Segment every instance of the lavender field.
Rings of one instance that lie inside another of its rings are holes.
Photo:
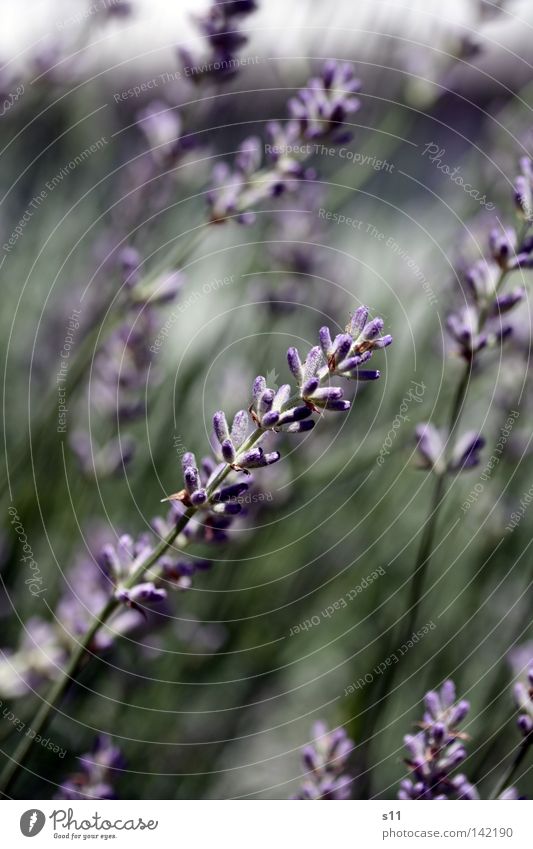
[[[525,800],[533,797],[533,488],[531,352],[533,257],[533,10],[528,2],[347,2],[236,0],[172,3],[117,0],[16,4],[7,0],[0,44],[0,273],[2,280],[3,500],[0,542],[0,789],[4,799]]]

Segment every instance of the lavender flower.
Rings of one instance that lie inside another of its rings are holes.
[[[475,356],[483,349],[496,347],[512,333],[512,325],[501,321],[501,316],[513,309],[524,299],[525,292],[522,286],[506,292],[501,291],[503,281],[509,274],[518,269],[533,267],[533,240],[525,237],[519,238],[513,228],[493,229],[489,235],[489,256],[478,260],[468,269],[465,276],[470,302],[462,305],[459,309],[449,315],[447,322],[448,331],[457,345],[457,352],[468,362],[472,362]]]
[[[182,152],[183,148],[181,141],[181,119],[175,108],[169,106],[163,102],[155,100],[137,114],[138,125],[146,138],[153,157],[157,165],[164,167],[168,167],[174,163],[178,155]]]
[[[66,647],[62,645],[54,625],[34,616],[26,622],[18,649],[12,650],[4,648],[0,653],[0,695],[5,698],[15,699],[23,696],[42,685],[46,681],[54,680],[66,659]]]
[[[239,65],[238,52],[247,42],[247,37],[239,28],[240,24],[258,8],[256,0],[213,0],[206,14],[193,16],[196,26],[206,42],[210,52],[205,58],[195,57],[186,49],[180,48],[178,54],[182,62],[184,75],[197,84],[208,79],[218,82],[223,82],[230,78],[237,72]]]
[[[449,472],[459,472],[471,469],[479,465],[480,461],[479,453],[485,444],[485,440],[476,431],[469,431],[464,433],[453,447],[450,458],[446,458],[446,443],[444,434],[430,423],[420,423],[415,429],[417,440],[417,449],[420,467],[424,469],[433,470],[438,476]]]
[[[102,552],[102,559],[114,585],[114,595],[116,599],[130,607],[137,607],[140,602],[158,602],[166,597],[166,592],[162,588],[157,588],[152,581],[142,581],[131,587],[126,586],[128,580],[135,571],[138,564],[150,554],[151,548],[147,535],[134,542],[128,534],[120,537],[116,547],[111,545],[105,546]]]
[[[125,320],[108,336],[95,356],[93,373],[89,389],[91,407],[113,426],[137,420],[145,411],[146,381],[157,382],[159,375],[153,364],[152,344],[160,327],[157,308],[175,300],[183,285],[183,276],[178,271],[171,271],[155,278],[150,285],[142,285],[139,272],[141,258],[137,250],[131,246],[124,246],[118,254],[117,262],[123,281],[121,293]],[[135,453],[135,441],[127,433],[111,437],[101,446],[85,429],[77,427],[70,436],[70,445],[82,469],[87,476],[103,477],[110,476],[122,471],[123,466],[131,461]]]
[[[466,751],[462,742],[465,735],[458,731],[457,727],[467,715],[470,706],[466,700],[455,704],[455,685],[449,680],[444,683],[439,692],[429,691],[425,697],[425,711],[421,725],[422,731],[414,735],[407,735],[404,740],[408,755],[406,762],[412,773],[412,778],[401,781],[398,799],[477,799],[478,795],[476,789],[463,774],[452,775],[453,771],[466,759]]]
[[[525,156],[520,159],[520,175],[515,178],[514,189],[514,197],[516,209],[519,217],[528,222],[532,221],[532,214],[533,206],[532,202],[533,194],[533,162],[529,157]]]
[[[529,667],[526,680],[517,682],[514,687],[514,695],[516,704],[520,712],[517,721],[518,726],[523,736],[527,738],[533,731],[533,662]]]
[[[270,122],[267,126],[267,132],[271,143],[267,147],[267,160],[262,168],[262,141],[257,137],[248,138],[241,144],[232,170],[226,163],[218,163],[213,170],[212,186],[208,194],[211,222],[220,223],[231,217],[244,224],[253,223],[254,216],[250,209],[257,203],[276,196],[294,187],[296,181],[314,179],[314,172],[304,167],[305,161],[310,158],[318,141],[328,141],[331,145],[345,142],[350,136],[344,129],[348,116],[358,110],[361,101],[354,94],[360,87],[350,64],[330,61],[325,64],[320,77],[313,78],[288,103],[290,118],[286,123]]]
[[[108,735],[101,734],[96,739],[91,752],[87,753],[79,758],[81,767],[79,771],[67,777],[61,785],[54,799],[75,800],[91,799],[108,800],[116,798],[113,782],[115,772],[124,768],[125,763],[121,752]]]
[[[354,747],[353,741],[349,738],[343,728],[338,728],[330,732],[324,722],[317,722],[313,727],[313,743],[302,750],[302,759],[304,767],[308,770],[308,776],[293,799],[300,800],[344,800],[350,798],[352,778],[347,771],[348,760]]]
[[[237,514],[242,506],[232,500],[236,493],[241,494],[248,488],[244,475],[251,469],[268,466],[280,460],[279,451],[266,452],[261,444],[267,434],[282,431],[292,434],[310,430],[313,426],[312,414],[322,411],[348,411],[351,402],[343,398],[343,389],[329,386],[329,378],[332,373],[349,380],[361,379],[357,364],[361,355],[368,359],[374,350],[391,344],[392,337],[380,335],[384,322],[379,318],[367,323],[368,310],[362,306],[354,315],[342,339],[342,357],[339,362],[341,344],[332,343],[326,327],[321,329],[320,336],[325,353],[317,346],[310,349],[303,364],[296,348],[289,348],[287,355],[288,365],[297,383],[297,393],[292,392],[289,384],[284,384],[276,391],[267,387],[265,377],[257,376],[252,387],[253,401],[248,412],[241,410],[235,414],[230,428],[224,412],[220,411],[213,416],[214,440],[218,464],[206,457],[199,468],[194,454],[187,452],[182,459],[184,488],[163,500],[179,501],[186,507],[218,514]],[[234,473],[233,479],[221,489],[218,484],[221,474],[225,478],[230,472]],[[249,416],[256,425],[256,431],[249,435]]]

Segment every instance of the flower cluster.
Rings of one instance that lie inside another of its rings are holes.
[[[80,800],[87,799],[108,800],[117,798],[113,785],[114,772],[122,770],[125,764],[121,751],[112,741],[108,735],[100,734],[95,741],[92,751],[79,757],[80,765],[80,770],[66,778],[61,785],[54,799],[71,800]]]
[[[313,414],[325,411],[347,412],[352,403],[343,397],[343,388],[329,385],[330,377],[335,376],[353,381],[379,378],[379,371],[360,371],[359,366],[370,358],[374,350],[384,348],[393,341],[390,335],[381,336],[383,321],[380,317],[369,321],[367,307],[360,307],[354,314],[344,333],[337,335],[333,341],[329,329],[323,326],[318,334],[322,345],[310,349],[303,363],[296,348],[290,347],[287,353],[288,365],[297,383],[296,392],[286,383],[276,390],[267,387],[264,376],[258,376],[252,384],[253,401],[248,411],[240,410],[235,414],[230,428],[224,412],[220,411],[213,416],[214,442],[218,463],[206,457],[199,466],[193,453],[187,452],[182,459],[184,488],[167,499],[211,514],[234,515],[240,512],[241,506],[235,499],[249,488],[246,478],[250,469],[268,466],[280,460],[280,451],[266,451],[261,443],[269,434],[283,432],[294,434],[310,430],[314,425]],[[229,484],[220,485],[231,473],[233,477]],[[250,418],[257,429],[250,434]]]
[[[348,737],[344,729],[340,727],[330,732],[324,722],[316,722],[313,728],[313,743],[302,750],[302,759],[304,767],[308,772],[308,776],[293,799],[300,800],[345,800],[350,798],[352,778],[347,770],[348,760],[354,747],[353,741]]]
[[[158,309],[176,298],[183,284],[183,277],[179,272],[173,271],[157,278],[146,288],[142,285],[140,271],[143,262],[137,250],[129,246],[120,251],[118,261],[121,284],[121,303],[124,320],[106,339],[95,357],[93,374],[89,388],[91,408],[114,428],[135,421],[144,414],[147,379],[157,380],[157,370],[153,366],[151,347],[159,329]],[[134,458],[135,442],[128,434],[108,437],[102,445],[92,433],[78,427],[71,435],[70,444],[85,474],[101,477],[113,475]]]
[[[459,472],[471,469],[477,466],[480,461],[480,452],[485,444],[484,438],[474,431],[465,432],[458,440],[452,449],[450,458],[446,458],[446,441],[445,434],[430,423],[421,423],[416,427],[417,449],[420,468],[431,470],[440,475],[449,472]]]
[[[210,52],[205,58],[195,57],[187,49],[179,48],[178,53],[186,77],[197,83],[212,80],[216,82],[223,82],[232,77],[238,70],[239,65],[238,52],[247,42],[247,36],[240,28],[241,23],[258,8],[257,0],[212,0],[211,5],[203,15],[193,15],[193,20],[208,46]]]
[[[163,168],[167,168],[176,162],[177,157],[189,146],[181,137],[182,124],[180,116],[175,107],[171,107],[162,101],[153,100],[137,114],[137,121],[139,128],[144,135],[155,163]]]
[[[513,309],[524,299],[525,291],[522,285],[502,292],[503,284],[508,276],[517,270],[533,268],[533,238],[527,235],[531,218],[529,214],[533,181],[533,164],[529,158],[525,157],[520,161],[522,173],[515,181],[515,200],[518,216],[522,221],[519,235],[514,228],[501,225],[490,232],[488,240],[488,255],[478,260],[466,271],[465,280],[469,300],[447,318],[447,327],[460,355],[470,364],[481,350],[498,346],[513,333],[512,325],[501,318]]]
[[[67,576],[67,588],[57,605],[54,625],[38,622],[39,646],[27,639],[16,652],[7,653],[0,669],[0,691],[20,696],[47,678],[57,677],[71,648],[87,631],[94,619],[112,600],[116,603],[109,623],[102,624],[89,647],[92,652],[103,652],[111,647],[116,637],[142,625],[152,604],[159,604],[167,598],[167,589],[187,590],[195,573],[210,568],[210,560],[184,557],[183,550],[196,543],[224,543],[233,522],[244,510],[243,497],[254,483],[250,470],[270,466],[280,460],[280,451],[266,449],[264,442],[280,432],[292,434],[308,431],[314,424],[313,416],[322,411],[347,411],[351,402],[341,397],[342,389],[328,386],[330,375],[350,380],[364,379],[357,368],[362,359],[366,362],[374,350],[390,345],[391,336],[382,336],[383,319],[368,320],[368,310],[362,306],[355,313],[345,331],[333,340],[327,327],[320,330],[321,345],[310,349],[303,364],[296,349],[290,348],[287,355],[289,366],[297,382],[296,392],[287,383],[275,391],[267,387],[265,378],[258,375],[253,384],[253,401],[248,411],[240,410],[234,416],[230,426],[224,412],[218,410],[213,417],[213,436],[214,456],[203,457],[199,464],[193,452],[185,452],[182,457],[183,489],[164,500],[171,502],[167,516],[154,518],[151,524],[154,534],[146,533],[135,540],[128,534],[120,536],[117,541],[95,540],[88,553],[73,565]],[[156,553],[157,546],[166,541],[160,553]],[[257,427],[250,432],[251,422]]]
[[[263,165],[262,142],[259,137],[250,137],[243,141],[236,156],[233,169],[225,163],[217,163],[212,173],[212,186],[208,194],[211,221],[217,224],[231,217],[244,224],[252,223],[255,215],[250,211],[257,203],[276,196],[294,187],[299,180],[312,180],[316,174],[304,165],[313,153],[315,144],[327,141],[331,144],[338,144],[351,138],[345,129],[347,117],[359,109],[360,101],[355,95],[359,88],[359,81],[354,77],[351,64],[328,60],[319,77],[313,78],[288,103],[290,117],[285,123],[269,122],[266,128],[270,143],[266,145],[266,161]]]
[[[401,782],[398,798],[405,799],[443,800],[448,799],[478,799],[477,791],[463,774],[452,775],[453,771],[466,759],[466,752],[463,742],[465,735],[458,731],[457,727],[467,715],[470,706],[466,700],[455,704],[455,686],[451,680],[444,683],[439,692],[429,691],[425,697],[425,711],[421,725],[422,731],[413,735],[407,735],[404,740],[408,755],[406,762],[412,773],[412,777]]]

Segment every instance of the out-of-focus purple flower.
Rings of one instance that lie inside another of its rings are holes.
[[[533,736],[533,661],[528,669],[525,681],[518,681],[514,686],[514,698],[519,711],[517,722],[519,728],[524,737]]]
[[[526,797],[521,796],[517,788],[513,787],[508,787],[499,795],[498,800],[522,800]]]
[[[501,227],[492,230],[489,236],[489,246],[490,256],[479,259],[467,269],[465,276],[470,301],[450,314],[447,320],[447,328],[458,347],[458,351],[468,362],[472,362],[481,350],[497,346],[512,333],[512,325],[503,323],[499,319],[521,302],[525,294],[522,287],[509,291],[502,291],[502,285],[506,277],[512,272],[518,269],[533,267],[533,241],[530,236],[520,242],[514,229]]]
[[[130,17],[134,11],[134,4],[128,0],[106,0],[101,9],[102,14],[109,18],[117,18],[124,19]]]
[[[520,159],[520,175],[515,178],[514,191],[515,206],[520,217],[527,221],[531,221],[533,214],[533,206],[532,202],[533,194],[533,162],[529,157],[525,156]]]
[[[299,134],[302,139],[309,140],[328,138],[333,143],[344,143],[352,137],[346,131],[344,126],[348,117],[360,109],[360,99],[354,95],[360,90],[360,82],[354,75],[352,65],[347,62],[339,62],[335,60],[329,60],[324,65],[321,75],[310,79],[305,87],[301,89],[295,97],[290,99],[288,105],[291,118],[299,124]],[[293,134],[289,132],[289,137]]]
[[[196,57],[186,49],[181,48],[177,51],[181,61],[184,76],[197,83],[210,79],[217,82],[223,82],[236,74],[239,67],[238,51],[246,44],[249,37],[239,28],[243,21],[258,8],[257,0],[212,0],[211,5],[204,14],[192,16],[209,49],[209,53],[203,57]]]
[[[221,223],[231,217],[244,224],[253,222],[254,216],[251,210],[257,203],[276,196],[287,190],[295,188],[299,180],[314,179],[314,172],[305,168],[305,162],[313,155],[317,141],[327,141],[333,145],[347,140],[348,135],[343,129],[349,115],[359,109],[360,101],[355,95],[360,85],[350,64],[331,61],[325,64],[320,77],[314,78],[289,101],[290,119],[283,124],[271,122],[266,126],[269,139],[266,163],[262,166],[262,141],[256,137],[247,138],[240,146],[233,169],[225,163],[218,163],[213,170],[212,186],[208,194],[211,223]]]
[[[417,449],[421,468],[434,470],[438,474],[443,474],[446,470],[446,464],[444,455],[445,445],[443,437],[441,433],[435,426],[430,423],[421,423],[414,428],[417,440]]]
[[[146,138],[155,162],[159,165],[166,167],[171,166],[183,149],[181,142],[181,121],[180,116],[175,107],[171,107],[161,101],[155,100],[137,114],[137,123]]]
[[[96,739],[92,751],[79,758],[80,770],[67,777],[61,785],[54,799],[75,800],[92,799],[107,800],[116,798],[114,783],[115,773],[124,769],[125,763],[121,752],[108,735],[100,734]]]
[[[421,468],[432,470],[439,475],[448,472],[458,472],[467,470],[479,465],[480,460],[479,453],[485,444],[485,440],[479,433],[472,431],[465,432],[458,440],[452,451],[450,459],[446,459],[446,446],[444,434],[430,423],[420,423],[415,430],[417,441],[417,450]]]
[[[348,760],[354,747],[353,741],[348,737],[344,729],[340,727],[330,732],[324,722],[316,722],[313,728],[313,742],[302,750],[302,759],[304,767],[308,772],[308,776],[293,799],[300,800],[345,800],[350,798],[352,779],[347,769]]]
[[[467,715],[470,707],[467,701],[455,702],[455,687],[452,681],[445,681],[439,692],[429,691],[425,697],[425,711],[421,725],[422,731],[414,735],[407,735],[404,740],[408,755],[406,762],[411,772],[411,778],[402,780],[398,794],[399,799],[436,799],[440,800],[455,799],[479,799],[477,791],[463,774],[452,775],[453,771],[466,759],[466,752],[463,742],[464,736],[457,727]]]
[[[54,680],[61,670],[67,656],[65,645],[61,641],[57,630],[54,625],[34,616],[26,622],[19,646],[14,651],[6,648],[0,650],[0,695],[5,698],[14,699],[26,695],[47,681]]]
[[[144,414],[147,381],[156,382],[159,378],[159,371],[154,365],[154,342],[160,330],[159,307],[175,300],[183,285],[183,275],[174,269],[156,277],[150,284],[143,284],[140,275],[141,259],[139,252],[127,244],[118,253],[117,262],[123,281],[122,294],[126,319],[108,335],[96,355],[89,390],[89,400],[92,411],[98,414],[96,418],[105,417],[112,426],[134,421]],[[104,445],[99,445],[93,435],[77,427],[70,436],[70,445],[84,473],[89,476],[103,477],[115,475],[134,458],[136,442],[126,433],[110,437]]]
[[[454,447],[451,460],[448,469],[454,471],[462,471],[474,468],[480,463],[479,453],[485,445],[485,439],[478,433],[474,431],[468,431],[461,436]]]

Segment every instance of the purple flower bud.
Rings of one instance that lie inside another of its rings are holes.
[[[140,584],[133,588],[129,589],[118,587],[114,594],[116,600],[125,605],[134,605],[140,602],[153,601],[160,601],[166,597],[166,592],[163,590],[157,590],[153,584]]]
[[[465,700],[461,700],[456,706],[452,708],[450,713],[449,722],[451,726],[456,726],[462,722],[469,712],[470,708],[470,703]]]
[[[236,168],[247,176],[251,175],[260,167],[262,158],[262,147],[261,140],[257,137],[253,136],[246,139],[240,144],[238,153],[235,159]]]
[[[259,376],[255,378],[253,385],[253,396],[255,401],[258,402],[259,398],[266,389],[266,382],[264,376]]]
[[[262,465],[261,460],[264,452],[263,452],[262,448],[256,446],[250,449],[243,454],[239,459],[239,465],[245,468],[255,465],[259,466]]]
[[[357,369],[349,374],[350,379],[361,381],[368,381],[380,379],[381,373],[379,370],[361,370]]]
[[[325,401],[332,401],[342,399],[344,394],[342,388],[338,387],[323,387],[315,390],[312,394],[313,403],[320,405]]]
[[[205,489],[200,488],[193,492],[190,496],[191,503],[195,506],[198,507],[204,504],[207,500],[207,493]]]
[[[197,468],[196,458],[193,452],[185,452],[182,457],[182,468],[184,475],[187,468],[190,467]]]
[[[434,469],[440,472],[444,470],[443,461],[444,444],[441,436],[438,430],[430,423],[422,423],[416,426],[415,432],[417,439],[417,450],[422,459],[422,464],[423,468]]]
[[[246,482],[239,482],[239,483],[228,485],[215,492],[211,498],[212,502],[223,502],[237,498],[249,489],[249,484]]]
[[[304,367],[304,383],[315,377],[317,371],[323,359],[320,347],[316,346],[311,348],[307,355]]]
[[[452,680],[446,680],[443,684],[440,692],[440,696],[442,704],[444,708],[449,708],[454,704],[456,697],[456,691],[455,686]]]
[[[519,729],[524,736],[528,736],[533,730],[533,719],[525,714],[520,714],[517,720],[517,725]]]
[[[316,390],[319,385],[319,380],[315,377],[311,377],[304,382],[301,388],[301,394],[303,398],[311,397]]]
[[[301,421],[310,417],[312,410],[307,406],[298,406],[291,409],[280,415],[279,420],[280,425],[288,424],[292,422]]]
[[[299,385],[303,381],[303,367],[297,349],[292,347],[287,350],[287,359],[289,368]]]
[[[276,426],[280,419],[280,415],[277,411],[272,411],[267,413],[262,417],[261,422],[261,427],[266,428],[270,428]]]
[[[345,400],[338,400],[334,399],[326,402],[323,406],[324,409],[332,411],[341,412],[345,412],[349,410],[351,405],[349,401]]]
[[[367,307],[361,305],[355,312],[351,319],[348,330],[351,335],[356,338],[360,335],[367,322],[369,312]]]
[[[324,355],[327,359],[329,357],[332,350],[333,345],[329,329],[326,325],[319,330],[319,334],[320,344]]]
[[[249,426],[249,420],[248,413],[244,410],[240,410],[235,414],[232,425],[231,434],[231,439],[236,448],[240,447],[246,438]]]
[[[374,339],[379,336],[384,327],[383,319],[377,317],[366,324],[360,336],[366,340],[370,340]]]
[[[469,431],[462,436],[458,441],[453,453],[451,468],[460,471],[469,469],[478,465],[480,461],[479,453],[485,444],[484,438],[474,431]]]
[[[241,457],[239,459],[239,465],[245,468],[250,468],[261,467],[275,463],[280,459],[280,454],[277,452],[265,453],[261,447],[254,447],[248,451]]]
[[[212,508],[214,513],[225,515],[235,515],[239,514],[242,510],[242,505],[238,503],[232,502],[222,502],[215,504]]]
[[[271,389],[265,389],[261,394],[257,402],[257,410],[258,414],[262,417],[271,410],[273,403],[275,395],[274,391]]]
[[[226,438],[221,444],[221,452],[224,459],[226,463],[230,464],[234,463],[236,454],[235,453],[235,449],[231,440]]]
[[[514,290],[497,297],[491,307],[490,316],[492,317],[496,317],[511,310],[524,299],[525,291],[523,288],[518,288]]]
[[[187,466],[184,471],[184,480],[186,489],[190,495],[200,488],[200,479],[198,469],[191,466]]]
[[[440,700],[438,694],[434,691],[430,691],[425,694],[424,700],[426,708],[430,714],[433,719],[437,719],[440,713],[441,709]]]
[[[214,414],[213,419],[213,424],[214,430],[218,440],[222,444],[224,441],[229,439],[229,430],[225,414],[221,411],[219,411]]]
[[[288,433],[297,433],[306,432],[312,429],[315,425],[314,420],[308,419],[307,420],[295,422],[288,425],[286,429]]]
[[[314,747],[309,746],[302,749],[302,758],[305,768],[312,772],[316,770],[318,766],[318,761]]]
[[[353,338],[348,334],[340,334],[335,337],[333,345],[332,354],[337,363],[345,358],[348,354],[353,344]]]

